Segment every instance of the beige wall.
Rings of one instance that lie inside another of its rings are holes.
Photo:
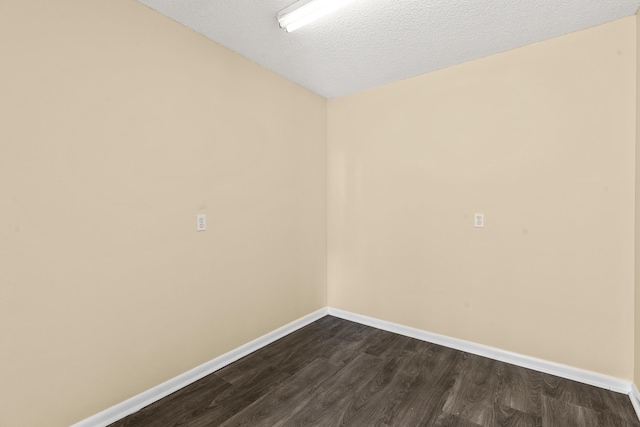
[[[79,421],[326,305],[326,101],[133,1],[25,0],[0,3],[0,403],[0,426],[64,426]],[[195,231],[196,212],[208,214],[208,232]]]
[[[330,101],[328,105],[329,183],[329,306],[625,379],[633,379],[634,321],[634,201],[636,69],[635,16],[598,27]],[[484,212],[486,228],[473,228],[473,212]]]

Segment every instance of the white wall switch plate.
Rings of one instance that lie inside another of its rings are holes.
[[[204,214],[197,214],[197,231],[206,231],[206,215]]]
[[[479,228],[483,228],[484,226],[484,215],[481,213],[475,213],[474,216],[474,227]]]

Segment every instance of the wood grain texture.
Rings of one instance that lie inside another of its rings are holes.
[[[391,333],[330,316],[326,316],[161,400],[115,423],[110,427],[293,426],[361,426],[506,427],[640,427],[628,396]]]

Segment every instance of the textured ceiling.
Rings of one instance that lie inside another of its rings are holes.
[[[356,0],[344,8],[294,32],[288,33],[278,26],[275,14],[295,0],[138,0],[155,10],[326,98],[333,98],[401,79],[435,70],[611,21],[634,14],[640,5],[640,0]]]

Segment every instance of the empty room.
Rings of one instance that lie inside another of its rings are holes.
[[[640,0],[474,1],[352,0],[299,28],[287,21],[301,11],[318,9],[325,0],[139,0],[6,0],[0,8],[0,426],[25,427],[279,425],[337,426],[639,426],[640,396],[640,206],[638,15]]]

